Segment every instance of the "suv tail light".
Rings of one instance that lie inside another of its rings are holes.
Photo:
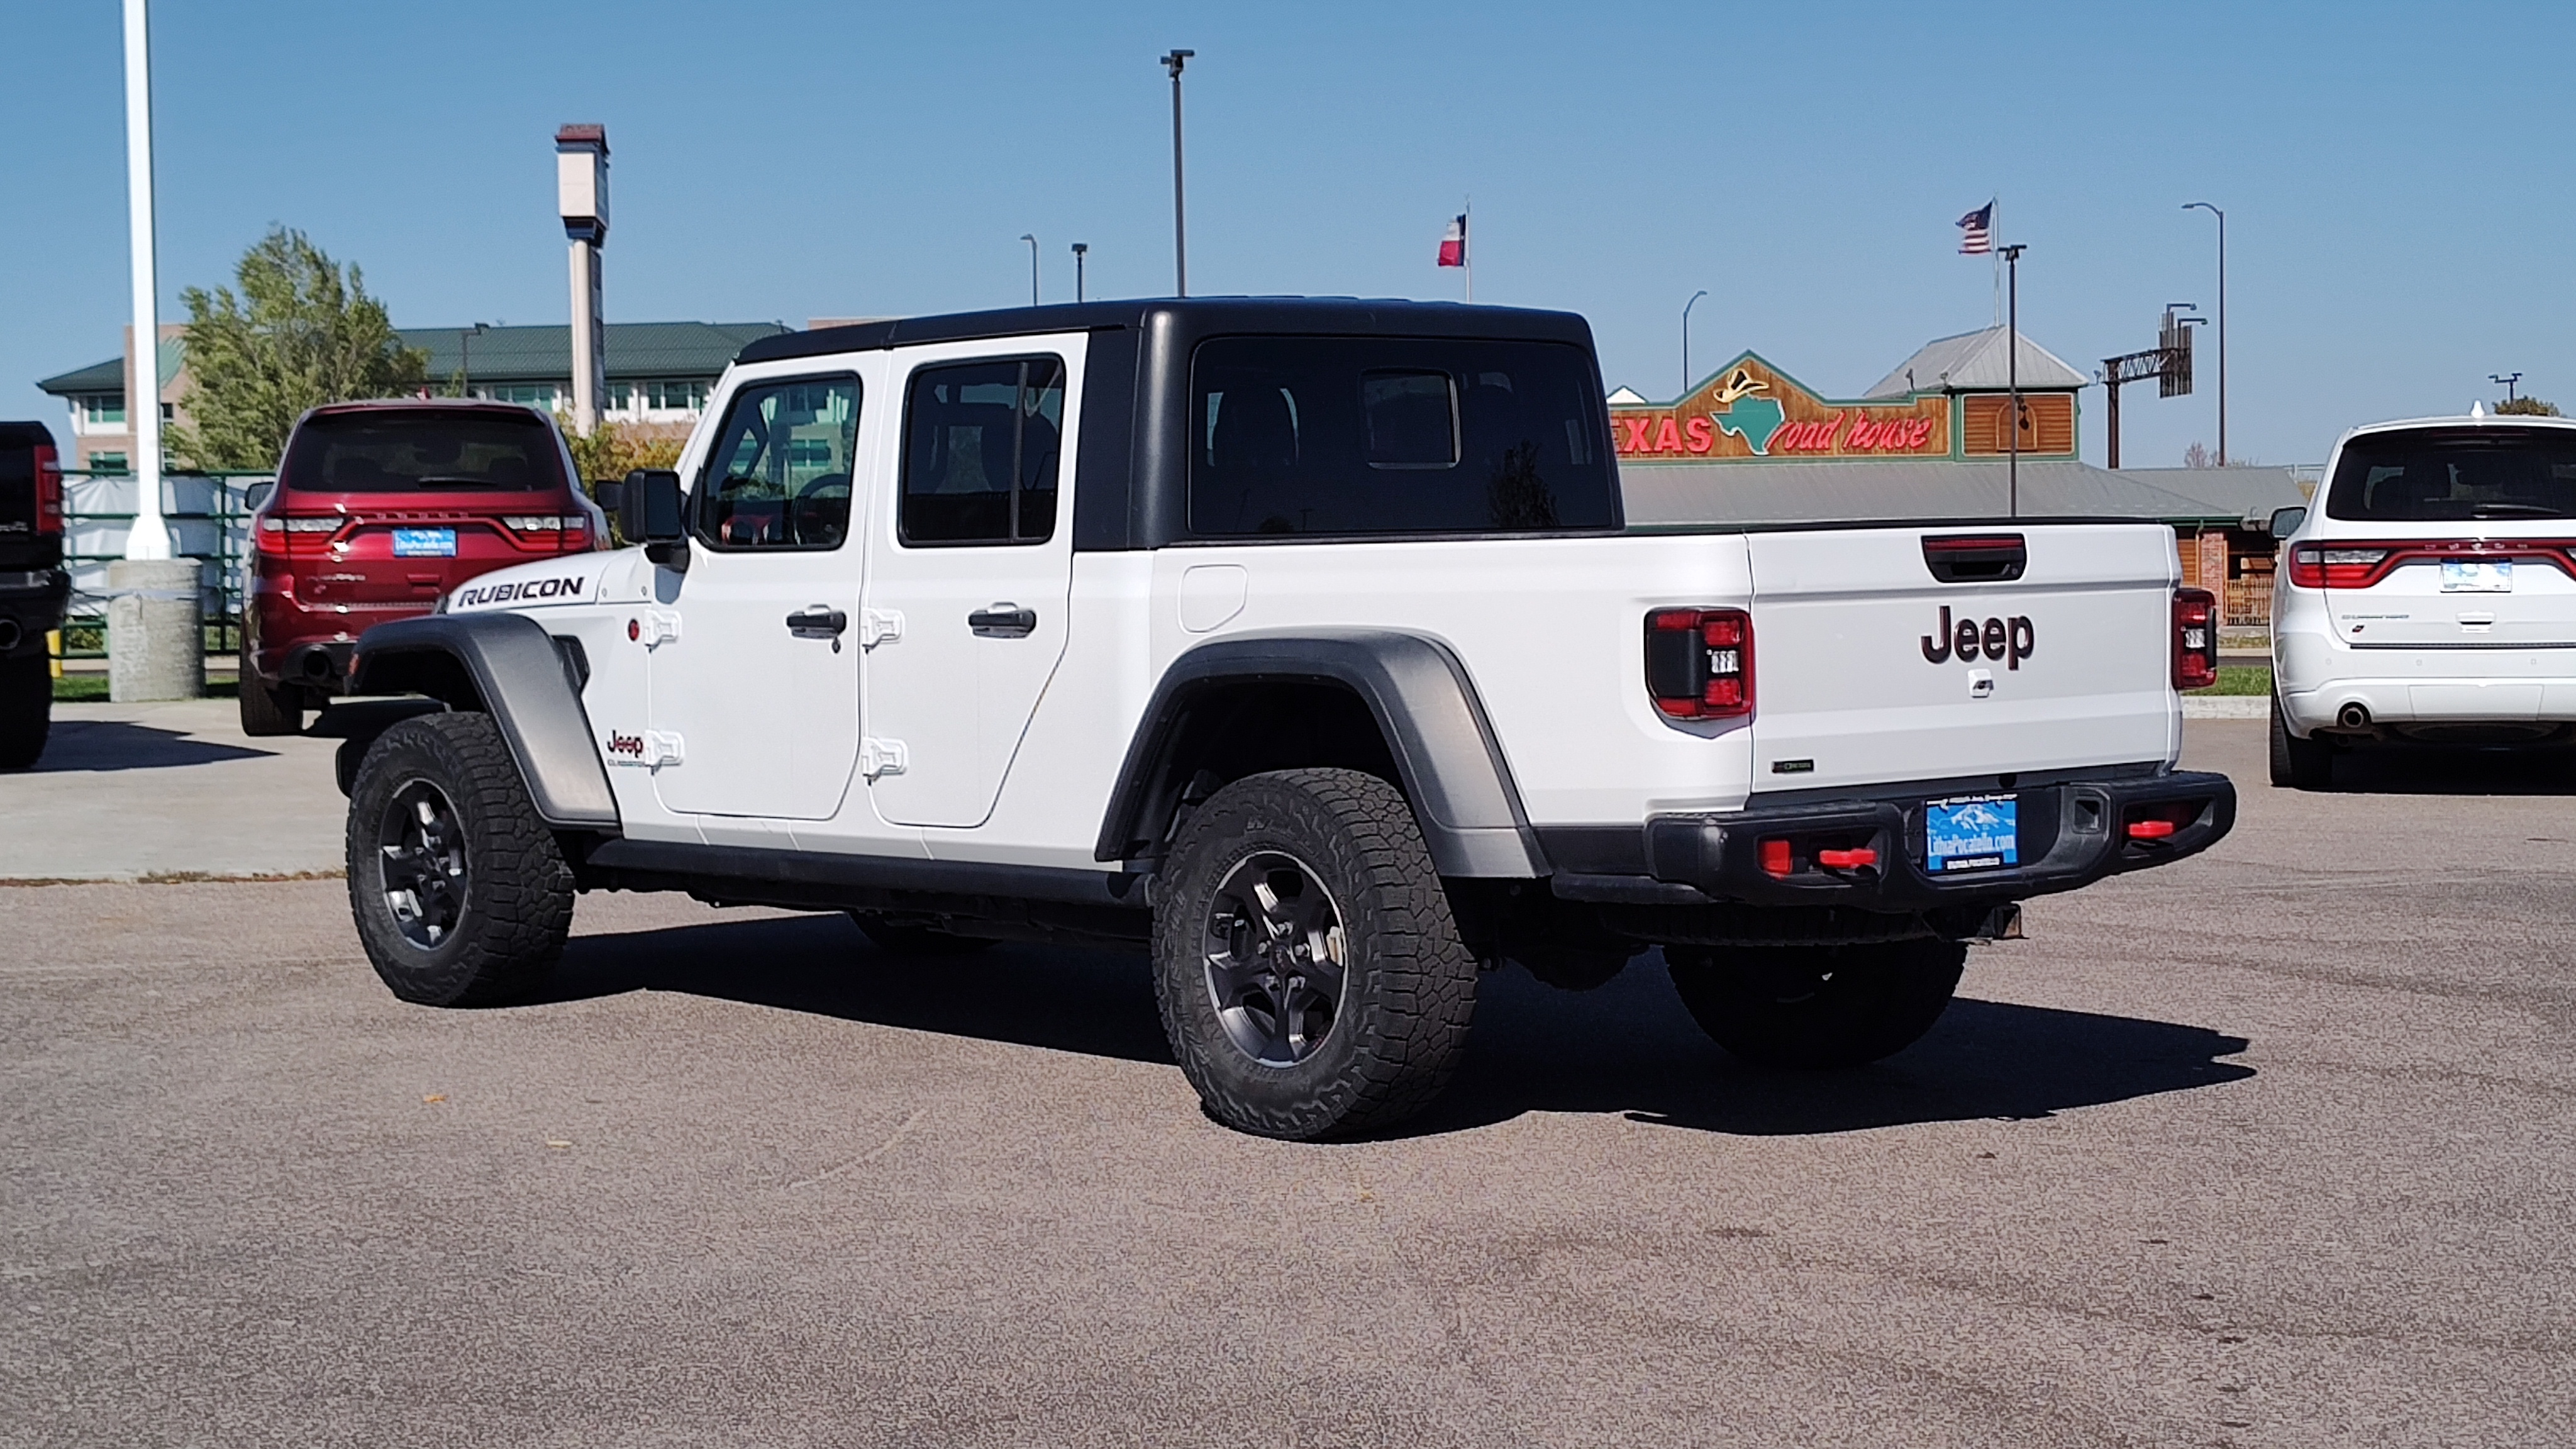
[[[2195,588],[2176,589],[2172,603],[2173,636],[2172,673],[2174,687],[2179,690],[2205,689],[2218,681],[2218,617],[2216,597],[2209,591]]]
[[[582,551],[588,547],[588,521],[586,515],[576,514],[506,515],[500,520],[513,534],[530,535],[535,543],[553,543],[558,551]]]
[[[269,513],[258,516],[259,547],[266,553],[301,555],[324,553],[333,536],[350,520],[345,515],[286,515]]]
[[[2330,547],[2312,544],[2295,546],[2290,552],[2290,578],[2295,586],[2330,589],[2370,587],[2384,574],[2383,565],[2391,551],[2383,547]]]
[[[1748,716],[1754,709],[1753,629],[1749,613],[1738,609],[1661,609],[1646,616],[1646,683],[1657,710],[1675,719],[1715,719]]]
[[[55,449],[50,444],[37,444],[34,450],[36,513],[34,527],[36,533],[59,535],[64,532],[63,494],[62,476]]]

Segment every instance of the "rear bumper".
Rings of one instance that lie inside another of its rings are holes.
[[[2287,729],[2304,739],[2319,731],[2350,733],[2341,722],[2347,706],[2360,706],[2371,729],[2420,725],[2562,725],[2576,721],[2576,648],[2533,645],[2351,646],[2320,626],[2322,612],[2310,605],[2275,627],[2274,678]]]
[[[70,575],[59,569],[0,572],[0,658],[42,653],[45,649],[44,634],[61,626],[70,589]]]
[[[2233,829],[2236,790],[2225,775],[2199,772],[2070,779],[2014,789],[2021,805],[2020,865],[1934,875],[1924,865],[1923,801],[1970,793],[1947,782],[1882,787],[1866,798],[1750,808],[1728,814],[1658,816],[1645,824],[1643,875],[1558,873],[1551,885],[1560,897],[1641,905],[1691,905],[1726,901],[1763,906],[1837,906],[1897,914],[1998,902],[2076,889],[2115,874],[2168,864],[2207,849]],[[1875,864],[1838,869],[1813,864],[1813,845],[1874,852]],[[1762,842],[1786,838],[1796,846],[1796,869],[1777,876],[1762,866]],[[2173,834],[2155,839],[2130,839],[2126,822],[2150,811],[2175,822]]]

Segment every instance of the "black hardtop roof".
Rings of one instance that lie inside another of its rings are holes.
[[[1591,347],[1589,322],[1571,312],[1387,299],[1295,297],[1211,297],[1090,302],[888,320],[777,335],[754,341],[739,352],[736,362],[745,363],[883,349],[906,345],[1101,329],[1170,327],[1193,336],[1239,333],[1487,338],[1562,342]]]
[[[10,422],[0,422],[0,446],[14,449],[56,445],[56,441],[47,426],[40,422]]]

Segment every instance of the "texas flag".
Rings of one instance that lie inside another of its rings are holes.
[[[1437,265],[1441,267],[1463,267],[1467,265],[1467,237],[1468,215],[1463,213],[1455,217],[1446,232],[1439,248]]]

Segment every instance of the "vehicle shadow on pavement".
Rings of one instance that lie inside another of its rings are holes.
[[[1487,976],[1466,1063],[1447,1094],[1405,1133],[1437,1132],[1502,1120],[1529,1111],[1620,1112],[1635,1121],[1750,1136],[1825,1134],[1935,1121],[2045,1118],[2062,1111],[2246,1079],[2253,1068],[2219,1059],[2245,1051],[2247,1039],[2191,1025],[1962,997],[1922,1041],[1882,1063],[1845,1072],[1777,1072],[1748,1067],[1722,1052],[1692,1021],[1656,957],[1650,953],[1601,990],[1575,995],[1545,987],[1517,970]]]
[[[55,720],[45,750],[30,773],[98,772],[185,767],[234,760],[273,757],[277,752],[191,737],[183,732],[112,720]]]
[[[2353,751],[2334,759],[2332,793],[2357,794],[2491,795],[2543,796],[2576,794],[2576,751],[2561,749],[2515,749],[2454,746],[2414,746],[2402,748]]]
[[[540,999],[569,1000],[643,990],[680,992],[908,1029],[1145,1062],[1170,1063],[1142,952],[1006,944],[976,955],[939,959],[899,958],[872,945],[845,916],[813,915],[738,921],[643,932],[574,937]]]
[[[1872,1068],[1830,1073],[1767,1073],[1735,1062],[1698,1031],[1651,952],[1603,989],[1573,994],[1542,985],[1516,967],[1483,976],[1468,1054],[1458,1077],[1428,1112],[1385,1135],[1408,1138],[1489,1126],[1533,1111],[1624,1114],[1632,1120],[1738,1135],[1811,1135],[1947,1120],[2022,1119],[2250,1078],[2253,1068],[2221,1059],[2246,1051],[2248,1040],[2194,1025],[1961,998],[1917,1045]],[[817,914],[574,938],[545,998],[568,1001],[638,990],[671,991],[916,1030],[1150,1063],[1170,1063],[1143,953],[1006,944],[976,956],[935,960],[897,958],[875,948],[845,918]]]

